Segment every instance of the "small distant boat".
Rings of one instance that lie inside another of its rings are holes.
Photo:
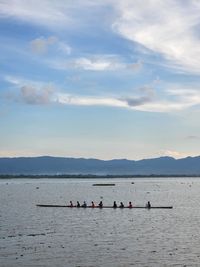
[[[93,186],[115,186],[115,183],[95,183],[97,184],[93,184]]]
[[[80,206],[80,207],[75,206],[71,207],[70,205],[59,205],[43,204],[38,204],[35,206],[42,207],[53,207],[68,208],[72,208],[70,209],[77,208],[85,208],[83,209],[89,208],[96,209],[94,208],[103,209],[108,208],[117,209],[112,207],[114,206],[105,206],[101,207],[97,206],[94,207],[90,206],[84,207]],[[143,209],[171,209],[174,207],[172,206],[151,206],[150,208],[145,206],[134,206],[131,208],[127,206],[123,207],[125,208],[117,207],[119,209],[136,209],[134,208]]]

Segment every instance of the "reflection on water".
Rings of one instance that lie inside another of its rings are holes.
[[[29,179],[0,180],[0,266],[50,266],[85,267],[96,266],[121,266],[199,266],[200,254],[200,239],[199,235],[200,215],[199,209],[200,189],[200,181],[196,178],[144,179],[111,179],[117,186],[109,187],[91,186],[100,181],[96,179],[83,180]],[[70,200],[90,203],[93,199],[97,204],[101,199],[105,205],[112,205],[113,201],[128,203],[130,201],[136,205],[144,205],[149,199],[153,205],[173,205],[173,210],[117,209],[90,209],[44,208],[36,207],[36,203],[45,204],[68,204]],[[111,182],[108,179],[102,182]]]

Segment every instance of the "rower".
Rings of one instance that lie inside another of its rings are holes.
[[[80,205],[79,201],[77,201],[77,202],[77,206],[79,209]]]
[[[91,207],[94,208],[95,208],[95,205],[93,201],[91,203]]]
[[[98,203],[99,208],[103,208],[103,202],[101,200],[99,204]]]
[[[116,200],[115,202],[114,200],[113,207],[113,208],[117,208]]]
[[[82,207],[86,208],[87,206],[87,204],[85,200],[82,205]]]
[[[123,202],[120,202],[120,206],[118,207],[123,208],[124,208],[124,206]]]
[[[149,200],[146,205],[146,208],[150,209],[151,208],[151,204]]]
[[[129,203],[128,208],[132,208],[133,206],[132,207],[132,202],[130,200]]]
[[[70,207],[73,207],[73,204],[71,200],[70,203]]]

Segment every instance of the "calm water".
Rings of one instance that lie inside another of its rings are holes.
[[[98,267],[155,266],[200,266],[200,179],[186,178],[168,179],[145,179],[79,180],[63,179],[59,180],[53,179],[26,179],[0,180],[0,267],[25,266],[46,266],[53,267],[57,266],[78,267]],[[106,205],[111,205],[114,200],[126,203],[131,200],[136,205],[144,205],[149,199],[155,205],[174,205],[172,210],[119,209],[115,210],[111,209],[87,209],[45,208],[36,207],[36,203],[49,204],[67,204],[70,200],[83,202],[85,199],[88,203],[93,200],[98,203],[101,199]],[[91,184],[99,182],[109,182],[116,183],[115,187],[96,187]]]

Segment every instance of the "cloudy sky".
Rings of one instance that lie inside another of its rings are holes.
[[[182,157],[200,155],[200,1],[196,0],[95,0],[28,0],[0,0],[0,157],[9,156],[35,156],[44,155],[108,159],[117,158],[138,159],[165,156]]]

